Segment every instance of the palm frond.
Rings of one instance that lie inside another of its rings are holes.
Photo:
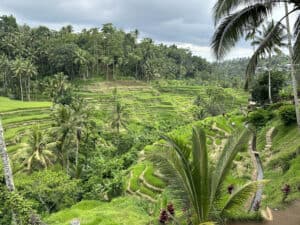
[[[211,202],[215,201],[218,196],[218,193],[217,193],[220,189],[225,177],[230,169],[233,161],[237,154],[241,149],[244,144],[247,143],[248,138],[249,140],[250,132],[246,129],[242,130],[244,131],[238,131],[229,138],[217,162],[217,164],[212,175],[211,186]]]
[[[262,36],[256,41],[260,44],[259,45],[254,53],[250,59],[247,66],[246,72],[246,76],[245,89],[248,89],[250,80],[252,76],[255,72],[258,62],[259,58],[263,57],[268,54],[270,54],[275,50],[277,46],[281,47],[283,42],[286,38],[286,36],[284,33],[284,28],[283,26],[279,21],[275,26],[273,21],[263,30]]]
[[[215,24],[217,24],[221,18],[227,15],[234,9],[246,2],[245,0],[239,1],[241,0],[225,0],[227,1],[222,0],[218,0],[215,4],[213,8],[213,17],[215,21]]]
[[[293,62],[294,60],[295,64],[299,64],[300,62],[300,14],[297,18],[297,19],[294,25],[294,31],[295,41],[293,47],[293,51],[294,53],[293,58]]]
[[[226,53],[230,50],[241,37],[245,35],[246,27],[247,29],[247,24],[254,24],[258,26],[264,18],[266,18],[270,12],[272,8],[270,4],[262,4],[258,3],[253,5],[248,6],[237,12],[230,14],[226,17],[224,19],[217,28],[212,39],[211,45],[215,56],[218,59],[222,59]]]
[[[246,184],[233,193],[225,203],[221,209],[220,213],[221,217],[223,215],[225,215],[230,212],[238,212],[243,206],[244,208],[244,203],[250,198],[253,193],[254,192],[260,187],[268,181],[262,180],[262,181],[258,181],[250,182]]]
[[[192,147],[193,151],[193,160],[191,164],[193,165],[193,177],[195,188],[196,193],[197,191],[197,198],[200,198],[196,201],[202,205],[199,207],[201,218],[205,220],[207,219],[209,208],[210,189],[209,178],[208,156],[206,144],[206,138],[204,130],[199,127],[193,127],[192,141],[193,145]]]

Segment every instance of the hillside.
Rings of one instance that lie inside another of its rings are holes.
[[[124,196],[114,199],[110,202],[84,200],[67,209],[64,209],[45,218],[49,225],[67,225],[73,218],[79,218],[83,225],[104,224],[129,224],[140,225],[153,221],[153,215],[158,216],[159,208],[164,198],[172,198],[167,183],[162,175],[146,157],[153,152],[161,151],[166,147],[164,142],[160,140],[160,134],[164,133],[170,136],[177,136],[189,142],[192,126],[199,125],[206,130],[210,161],[213,165],[218,158],[220,151],[224,146],[229,136],[238,129],[243,127],[246,120],[242,106],[246,105],[247,96],[244,92],[228,88],[223,90],[226,95],[224,105],[227,114],[216,116],[208,116],[200,121],[195,118],[195,103],[196,95],[208,102],[207,90],[212,87],[195,85],[182,81],[163,81],[151,83],[146,83],[138,81],[127,81],[105,82],[93,79],[82,82],[77,82],[75,91],[78,96],[83,97],[87,104],[92,110],[92,119],[97,125],[105,137],[109,137],[115,132],[111,125],[111,119],[115,109],[116,102],[121,102],[125,110],[127,127],[120,130],[120,135],[124,135],[129,132],[138,139],[145,138],[144,144],[135,145],[133,149],[125,149],[129,152],[137,152],[137,158],[130,167],[124,170]],[[281,187],[287,183],[292,186],[293,192],[287,197],[287,202],[300,198],[300,192],[296,191],[300,183],[300,177],[298,177],[300,136],[295,125],[287,126],[283,125],[275,109],[275,115],[258,133],[257,148],[263,163],[265,179],[273,180],[264,188],[262,205],[272,207],[282,207],[282,198]],[[9,153],[12,158],[17,154],[28,141],[30,131],[37,125],[44,130],[51,130],[53,120],[51,102],[21,102],[1,97],[1,115]],[[244,143],[244,150],[237,155],[230,173],[226,180],[225,185],[233,185],[237,187],[255,178],[255,170],[248,147],[248,143]],[[16,174],[16,185],[24,184],[24,178],[23,174]],[[18,168],[18,162],[13,160],[14,168]],[[176,208],[181,207],[178,203],[174,202]],[[249,219],[257,217],[248,214]],[[236,217],[244,218],[245,214]],[[121,210],[115,211],[116,206]]]

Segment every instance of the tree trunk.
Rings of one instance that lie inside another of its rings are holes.
[[[28,101],[31,101],[31,87],[30,80],[30,76],[28,76],[28,80],[27,83],[28,81],[27,87],[28,85]]]
[[[272,95],[271,88],[272,90],[271,83],[271,54],[269,54],[269,61],[268,76],[268,92],[269,102],[270,104],[274,103],[272,101]]]
[[[4,133],[1,121],[0,119],[0,153],[2,161],[3,166],[3,170],[5,179],[6,186],[9,192],[11,192],[15,191],[12,169],[11,169],[9,157],[7,152],[6,147],[4,136]],[[12,213],[12,216],[11,225],[17,225],[17,219],[16,215],[13,210],[14,209],[11,209]]]
[[[79,149],[79,140],[80,139],[76,138],[76,146],[75,159],[75,163],[76,169],[78,167],[78,163]]]
[[[20,74],[19,78],[20,92],[22,102],[24,100],[23,97],[23,91],[22,82],[22,78]]]
[[[12,170],[10,165],[9,158],[6,148],[4,137],[2,124],[0,120],[0,152],[2,160],[3,165],[3,169],[4,173],[5,181],[7,188],[10,191],[14,191],[15,189],[13,178]]]
[[[114,68],[114,63],[113,61],[112,70],[112,79],[115,80],[115,76],[114,71],[115,73]]]
[[[297,81],[295,75],[295,69],[293,59],[293,54],[292,41],[290,26],[289,18],[288,13],[288,3],[285,3],[286,22],[288,37],[288,41],[289,55],[291,67],[291,74],[293,90],[294,100],[297,123],[300,132],[300,118],[299,105],[298,96]]]
[[[138,64],[136,62],[135,69],[135,77],[137,81],[138,79],[138,71],[137,73],[138,69]]]
[[[108,73],[108,69],[109,65],[107,63],[106,65],[106,80],[108,81],[109,80]]]

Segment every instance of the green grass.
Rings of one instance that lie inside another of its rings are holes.
[[[143,207],[144,203],[140,200],[134,197],[121,197],[123,198],[118,198],[108,203],[107,202],[93,201],[83,201],[73,206],[69,209],[65,209],[46,218],[45,219],[46,223],[50,225],[69,225],[72,220],[76,218],[80,219],[81,225],[144,225],[148,223],[151,219],[146,212]]]
[[[11,117],[7,119],[4,117],[2,121],[5,128],[5,125],[10,124],[23,122],[24,123],[39,120],[49,119],[50,117],[50,115],[48,114],[44,114],[38,113],[40,114],[24,116],[19,116]]]
[[[287,202],[289,202],[300,198],[300,192],[297,190],[300,183],[300,134],[296,124],[289,126],[284,126],[277,116],[273,120],[269,121],[267,125],[258,132],[257,147],[260,152],[261,157],[264,167],[264,173],[265,179],[271,180],[264,188],[265,199],[263,201],[263,205],[273,207],[284,207],[287,205],[282,202],[283,195],[281,189],[286,184],[291,185],[292,189],[291,194],[287,197]],[[272,147],[270,151],[266,152],[263,151],[266,144],[266,133],[271,127],[275,127],[275,132],[272,138]]]
[[[139,186],[139,190],[141,193],[151,197],[151,198],[155,199],[157,198],[159,193],[151,190],[142,184]]]
[[[35,108],[39,108],[50,107],[52,103],[48,102],[32,102],[34,101],[28,102],[24,102],[16,100],[12,100],[8,98],[4,97],[0,97],[0,112],[4,112],[18,110]]]
[[[163,181],[159,178],[154,175],[154,169],[152,165],[148,163],[147,168],[144,174],[144,178],[147,182],[148,183],[156,187],[161,188],[165,188],[166,186],[165,182]]]
[[[133,167],[132,172],[132,176],[130,180],[130,189],[135,192],[136,191],[139,189],[140,185],[139,177],[142,173],[144,170],[146,166],[144,164],[140,163]]]

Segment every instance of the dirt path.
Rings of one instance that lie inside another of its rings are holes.
[[[273,221],[267,221],[260,223],[253,222],[243,223],[242,222],[228,223],[228,225],[274,225],[300,225],[300,201],[297,201],[292,204],[286,209],[278,211],[272,210],[271,209],[273,216]]]

